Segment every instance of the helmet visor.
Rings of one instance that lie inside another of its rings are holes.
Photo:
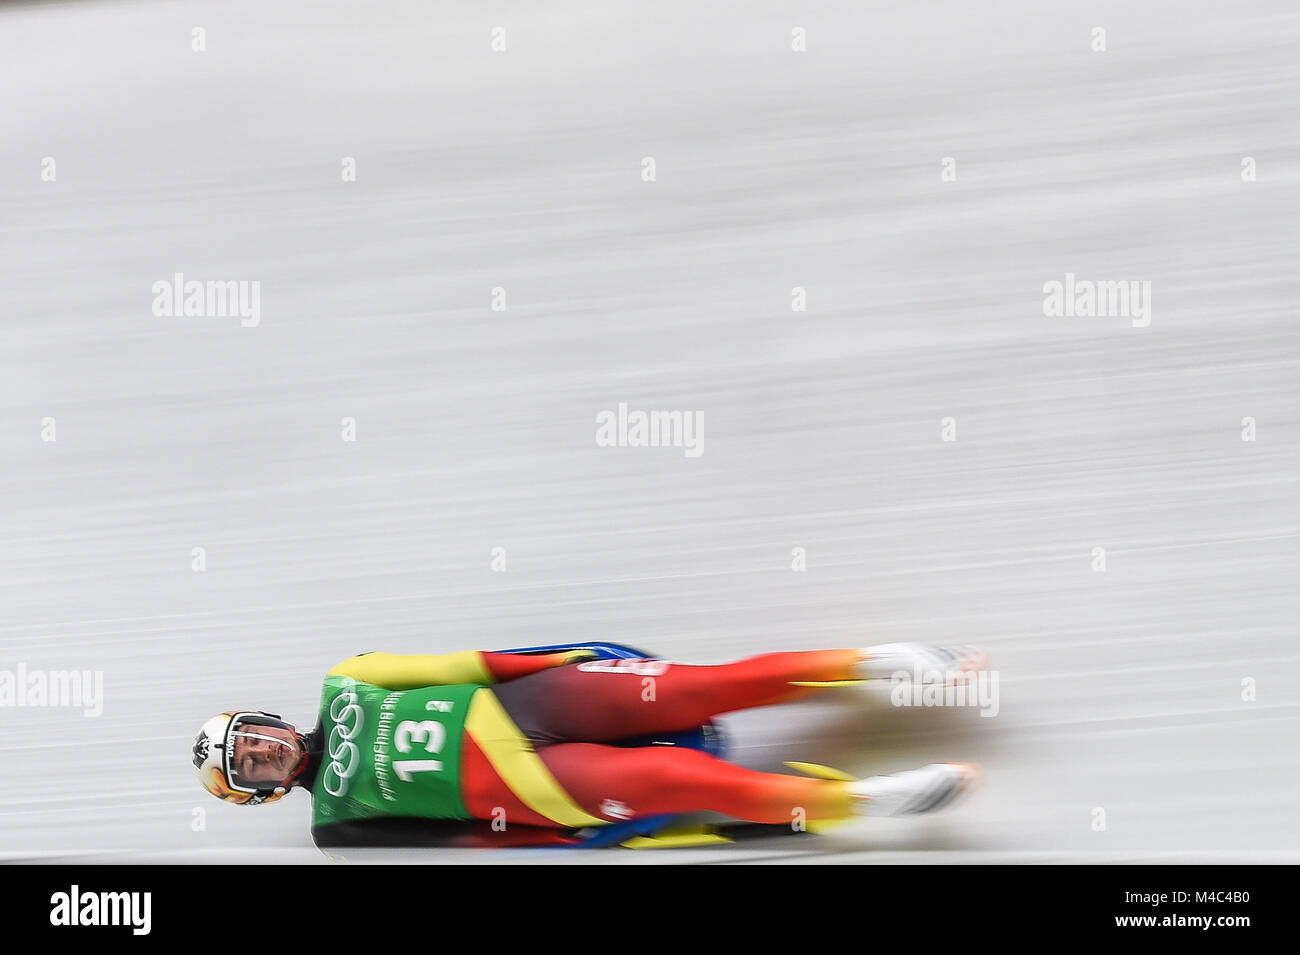
[[[293,726],[266,713],[238,713],[231,721],[224,749],[227,779],[232,788],[242,792],[256,793],[275,788],[290,776],[300,760],[302,753]]]

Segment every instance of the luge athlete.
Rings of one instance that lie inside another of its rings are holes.
[[[248,806],[276,801],[293,788],[309,789],[313,799],[312,834],[318,845],[514,845],[554,841],[555,834],[649,815],[712,811],[755,823],[788,824],[798,814],[810,821],[843,819],[855,815],[900,815],[936,811],[970,788],[978,772],[966,763],[936,763],[898,774],[861,779],[808,777],[752,771],[691,748],[672,746],[615,746],[614,741],[694,729],[720,713],[802,699],[827,687],[914,671],[971,672],[986,666],[986,656],[975,649],[896,644],[868,648],[770,653],[722,665],[688,665],[655,659],[594,661],[592,651],[525,654],[470,651],[441,655],[361,654],[336,665],[325,678],[317,727],[307,733],[264,711],[238,710],[215,715],[203,725],[191,752],[201,782],[214,796]]]

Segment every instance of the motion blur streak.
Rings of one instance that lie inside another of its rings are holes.
[[[432,652],[606,638],[705,664],[763,651],[909,640],[986,645],[1001,676],[1001,711],[890,708],[885,694],[844,690],[822,702],[728,719],[742,763],[770,769],[797,758],[868,774],[955,758],[981,762],[988,785],[952,813],[746,848],[531,856],[544,861],[1297,859],[1297,642],[1300,181],[1300,13],[1292,3],[821,3],[796,12],[778,2],[544,4],[222,2],[6,4],[0,12],[0,447],[0,669],[103,671],[103,711],[13,706],[0,721],[0,853],[9,858],[311,860],[305,794],[259,812],[219,805],[196,786],[188,749],[204,717],[243,705],[309,721],[324,670],[358,651]],[[620,404],[706,415],[704,449],[597,446],[595,416]],[[1079,280],[1150,282],[1150,326],[1114,317],[1045,317],[1044,283]],[[155,315],[153,285],[178,273],[203,282],[260,283],[260,319]],[[807,311],[791,311],[792,288],[806,288]]]

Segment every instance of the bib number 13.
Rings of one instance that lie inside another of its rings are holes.
[[[423,753],[436,754],[440,752],[446,740],[446,729],[443,724],[432,720],[420,721],[406,720],[399,723],[394,733],[394,745],[398,752],[404,754],[412,752],[414,746],[423,744]],[[412,774],[422,772],[431,772],[442,771],[442,761],[435,759],[403,759],[393,761],[391,765],[398,778],[403,781],[412,781]]]

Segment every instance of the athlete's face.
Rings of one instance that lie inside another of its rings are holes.
[[[280,783],[295,769],[303,754],[302,746],[294,732],[281,727],[244,724],[236,732],[233,743],[232,758],[232,768],[242,781],[248,783]]]

